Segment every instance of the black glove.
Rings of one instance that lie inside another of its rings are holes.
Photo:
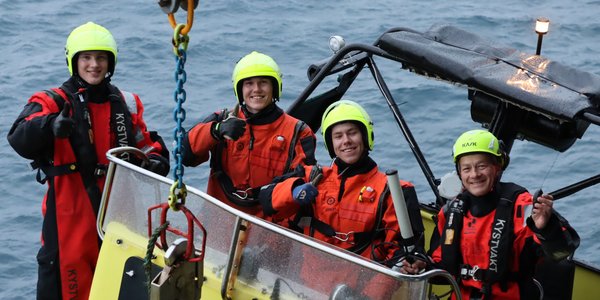
[[[66,138],[70,136],[73,130],[75,125],[75,121],[69,117],[69,111],[71,106],[69,102],[65,102],[62,111],[57,115],[52,124],[52,132],[56,138]]]
[[[160,175],[165,176],[169,173],[170,167],[169,161],[165,158],[161,156],[154,154],[150,154],[148,157],[148,162],[143,162],[141,166],[143,168],[150,171]]]
[[[245,131],[246,123],[245,121],[236,117],[230,116],[224,120],[220,122],[215,123],[211,131],[212,135],[218,140],[229,139],[234,141],[240,138]]]

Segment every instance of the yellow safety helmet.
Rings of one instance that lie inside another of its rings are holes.
[[[65,49],[66,60],[70,74],[72,75],[77,73],[76,57],[79,52],[96,50],[103,51],[107,51],[113,58],[109,60],[108,75],[109,77],[113,75],[117,59],[117,44],[110,31],[100,25],[90,22],[88,22],[74,29],[67,38]]]
[[[498,158],[498,160],[503,169],[508,165],[508,156],[503,149],[502,144],[493,134],[485,130],[478,129],[476,130],[471,130],[463,133],[456,141],[453,147],[453,159],[456,164],[461,155],[472,153],[488,153]]]
[[[260,76],[270,77],[273,82],[273,97],[274,101],[277,101],[281,95],[282,89],[282,81],[280,69],[276,62],[269,56],[259,52],[253,51],[238,61],[233,71],[232,78],[233,87],[235,95],[241,105],[244,102],[241,90],[241,82],[245,79]]]
[[[340,100],[328,106],[323,115],[321,125],[322,134],[324,138],[326,148],[329,152],[331,159],[335,157],[330,131],[333,125],[343,122],[353,121],[361,125],[360,127],[363,135],[364,144],[369,150],[373,150],[374,144],[374,140],[373,123],[370,117],[364,108],[354,101],[348,100]]]

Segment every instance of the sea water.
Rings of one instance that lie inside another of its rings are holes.
[[[184,128],[190,128],[208,113],[235,105],[230,75],[237,60],[254,49],[269,54],[277,61],[283,71],[283,93],[280,105],[287,108],[309,82],[305,73],[308,66],[331,55],[327,45],[330,35],[341,35],[350,43],[373,43],[382,32],[393,27],[406,27],[425,32],[433,24],[452,24],[518,50],[534,54],[537,38],[534,29],[535,19],[542,16],[550,19],[550,32],[543,39],[542,55],[567,65],[600,75],[599,46],[600,20],[596,17],[600,11],[600,1],[516,1],[396,1],[392,0],[370,1],[349,0],[338,1],[291,0],[277,1],[223,0],[219,1],[200,1],[191,31],[185,68],[187,74]],[[73,28],[88,21],[98,22],[112,31],[119,45],[118,61],[113,83],[122,89],[138,93],[145,104],[144,118],[151,130],[158,130],[172,148],[174,122],[172,118],[175,62],[170,41],[174,32],[156,1],[131,0],[127,1],[48,1],[0,0],[0,65],[2,69],[0,80],[0,133],[4,138],[30,95],[39,90],[58,86],[68,78],[64,52],[65,38]],[[37,274],[36,254],[40,245],[41,203],[46,187],[37,183],[27,161],[16,154],[4,139],[0,138],[0,165],[2,169],[0,219],[0,299],[34,299]],[[481,127],[470,119],[469,106],[465,90],[443,83],[417,77],[400,69],[399,65],[381,62],[380,67],[389,74],[385,78],[410,128],[436,177],[452,171],[451,147],[454,139],[463,131]],[[598,148],[600,137],[596,128],[590,128],[570,151],[559,153],[527,141],[516,141],[512,151],[511,164],[504,176],[505,180],[515,181],[533,191],[540,187],[549,192],[596,174],[598,169]],[[375,123],[375,149],[372,155],[382,169],[396,168],[401,178],[412,181],[416,185],[420,201],[427,203],[434,200],[427,183],[375,84],[359,84],[350,89],[345,98],[364,102]],[[567,217],[582,237],[581,247],[576,252],[577,258],[599,267],[600,231],[596,210],[600,207],[599,187],[591,187],[557,202],[555,208]],[[204,188],[209,167],[185,168],[184,182],[192,186]],[[323,164],[330,163],[319,132],[317,159]],[[186,13],[181,8],[175,17],[179,24],[185,22]],[[368,76],[366,69],[360,77]]]

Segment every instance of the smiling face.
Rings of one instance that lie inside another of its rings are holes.
[[[248,110],[252,113],[258,113],[269,105],[273,102],[273,85],[272,80],[268,77],[264,77],[260,76],[258,77],[253,77],[243,80],[242,85],[242,93],[244,101]]]
[[[345,122],[334,125],[331,131],[332,144],[335,155],[347,164],[352,164],[358,161],[361,157],[365,148],[362,133],[358,125],[352,122]]]
[[[501,171],[501,168],[497,161],[489,154],[483,153],[475,153],[461,156],[458,161],[458,167],[459,173],[463,186],[473,195],[477,197],[481,197],[491,192]]]
[[[90,85],[97,85],[101,83],[104,79],[108,71],[109,61],[109,54],[105,51],[83,51],[78,54],[77,61],[77,72],[80,77]]]

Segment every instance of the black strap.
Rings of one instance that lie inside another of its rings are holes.
[[[463,224],[464,210],[465,203],[461,197],[462,193],[454,199],[447,203],[443,208],[446,219],[440,240],[441,254],[442,258],[441,263],[443,268],[454,275],[459,275],[459,264],[461,263],[460,240],[461,232]]]
[[[292,139],[293,142],[290,144],[288,156],[284,169],[284,173],[291,171],[290,168],[294,158],[295,158],[295,148],[296,142],[299,137],[301,130],[305,127],[305,123],[303,121],[299,120],[298,121],[295,125],[294,131]]]
[[[32,169],[37,170],[36,179],[40,184],[45,184],[49,177],[53,177],[72,173],[77,172],[79,168],[76,163],[72,163],[56,166],[45,164],[40,161],[35,161],[31,163]],[[44,174],[44,178],[42,178],[42,171]]]
[[[94,175],[94,169],[97,164],[97,159],[94,146],[90,138],[91,127],[88,120],[89,116],[86,103],[80,101],[78,92],[74,95],[67,93],[73,108],[73,117],[76,121],[77,125],[69,138],[76,160],[80,167],[80,174],[95,213],[97,213],[99,209],[101,196],[101,192],[97,184],[96,178]]]
[[[124,94],[119,89],[114,86],[110,85],[109,88],[110,93],[108,97],[111,105],[111,118],[110,123],[112,132],[116,133],[116,140],[117,146],[136,146],[136,140],[133,131],[133,124],[131,114],[129,109],[127,106],[128,104]],[[134,105],[136,103],[129,103]]]
[[[35,161],[30,164],[33,170],[37,169],[36,180],[41,184],[45,184],[50,177],[54,177],[73,173],[78,172],[80,168],[77,163],[71,163],[55,166],[39,161]],[[94,175],[98,177],[104,176],[108,168],[108,165],[98,164],[94,170]],[[42,173],[44,174],[44,178],[42,178]]]
[[[484,288],[482,291],[485,296],[491,294],[491,285],[496,282],[500,282],[502,290],[506,292],[507,286],[507,277],[509,272],[510,260],[510,254],[512,247],[512,241],[514,240],[513,219],[514,206],[516,198],[516,195],[514,199],[500,198],[493,222],[492,232],[489,244],[490,250],[489,263],[489,267],[486,272],[484,280]]]

